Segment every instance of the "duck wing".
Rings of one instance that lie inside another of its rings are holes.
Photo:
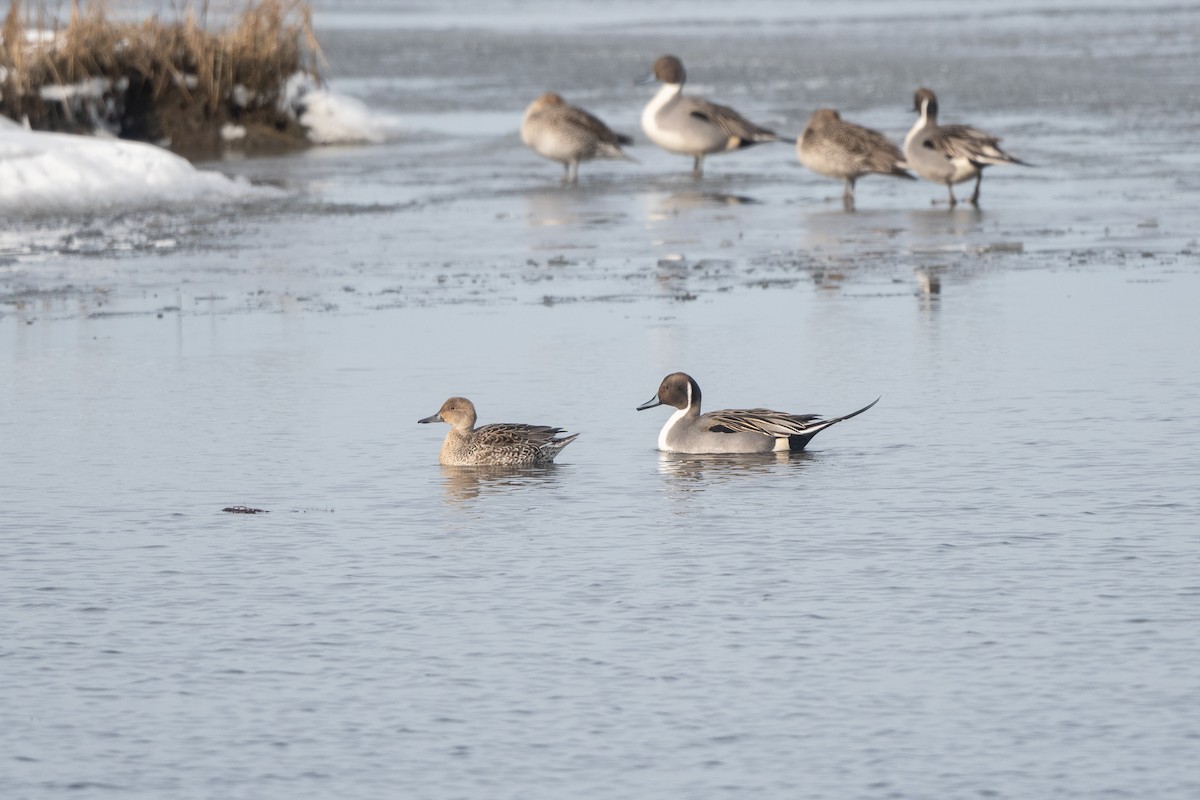
[[[746,119],[734,109],[697,98],[689,98],[691,105],[689,114],[694,118],[708,122],[716,126],[731,138],[736,138],[748,144],[780,140],[774,131],[758,126]]]
[[[756,433],[777,438],[804,433],[821,419],[820,415],[812,414],[798,415],[761,408],[753,409],[730,409],[711,412],[701,415],[701,422],[709,431],[717,433]]]
[[[548,110],[554,118],[566,124],[599,141],[618,147],[633,144],[632,138],[626,135],[617,133],[610,129],[602,120],[583,109],[575,106],[560,106]]]
[[[1023,164],[1020,160],[1004,151],[999,144],[1001,139],[971,126],[963,125],[948,125],[938,127],[928,135],[923,143],[924,147],[943,153],[949,159],[959,158],[982,164]]]
[[[506,447],[526,445],[540,447],[556,443],[556,435],[566,432],[562,429],[550,426],[510,423],[496,423],[474,429],[472,437],[479,446],[494,447]]]

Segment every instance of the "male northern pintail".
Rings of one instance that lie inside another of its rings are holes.
[[[950,208],[957,204],[952,185],[976,178],[974,191],[968,201],[977,208],[983,167],[994,164],[1026,164],[999,148],[1000,139],[970,126],[962,125],[937,125],[938,103],[935,93],[927,88],[919,88],[914,95],[914,111],[919,112],[919,118],[905,138],[904,154],[908,167],[927,179],[947,186]]]
[[[600,158],[634,161],[622,151],[621,146],[632,144],[632,138],[614,132],[602,121],[583,109],[570,105],[557,93],[545,93],[532,102],[525,111],[521,127],[521,135],[523,142],[541,156],[549,160],[561,162],[564,166],[564,181],[577,181],[579,162]]]
[[[843,205],[848,210],[853,210],[855,202],[855,183],[858,178],[870,174],[884,174],[913,180],[917,179],[905,169],[904,158],[898,147],[880,132],[843,120],[837,110],[826,108],[813,112],[797,143],[797,156],[801,164],[819,174],[844,180]]]
[[[452,425],[440,451],[440,463],[449,466],[532,466],[549,464],[565,446],[579,435],[556,438],[564,429],[548,426],[505,423],[474,427],[477,417],[475,408],[470,400],[460,397],[451,397],[444,403],[436,414],[417,421],[421,423],[445,422]]]
[[[765,409],[723,410],[701,414],[701,391],[695,380],[685,373],[677,372],[665,377],[654,397],[636,409],[640,411],[665,404],[678,408],[661,430],[658,439],[658,449],[667,452],[690,454],[728,454],[802,450],[815,435],[826,428],[864,412],[876,404],[878,399],[867,406],[844,416],[823,420],[816,414],[797,415]]]
[[[693,175],[702,176],[703,160],[706,155],[740,149],[761,143],[781,140],[774,132],[751,123],[734,110],[699,98],[682,95],[685,73],[681,60],[672,55],[664,55],[655,62],[651,73],[639,79],[639,83],[661,82],[662,86],[642,112],[642,127],[650,140],[668,151],[692,156],[694,160]]]

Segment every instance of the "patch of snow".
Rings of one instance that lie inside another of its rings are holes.
[[[45,101],[65,103],[77,99],[99,99],[111,90],[111,82],[103,78],[93,78],[76,84],[62,85],[45,85],[39,88],[41,99]]]
[[[185,159],[150,144],[75,135],[28,131],[9,119],[0,124],[0,213],[70,212],[228,201],[280,196],[280,190],[253,186],[243,179],[233,179],[217,172],[198,169]]]
[[[223,141],[230,142],[244,139],[247,135],[247,130],[244,126],[225,123],[221,129],[221,136]]]
[[[295,115],[300,124],[307,129],[309,139],[317,144],[381,143],[403,134],[404,126],[397,115],[375,111],[361,100],[317,87],[309,76],[298,74],[290,78],[285,89],[283,102]]]
[[[25,29],[24,36],[25,41],[30,44],[48,44],[56,42],[60,37],[58,32],[48,29],[31,29]]]
[[[252,102],[257,98],[257,95],[239,83],[233,90],[233,100],[236,105],[242,108],[246,108],[250,107]]]

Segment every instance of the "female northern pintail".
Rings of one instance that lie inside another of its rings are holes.
[[[583,109],[570,105],[557,93],[545,93],[532,102],[525,111],[521,127],[521,135],[523,142],[541,156],[549,160],[561,162],[564,166],[564,181],[577,181],[579,162],[598,158],[634,161],[620,147],[632,144],[632,138],[614,132],[602,121]]]
[[[682,62],[674,55],[664,55],[655,62],[651,73],[638,80],[639,84],[658,81],[663,84],[642,112],[642,127],[649,139],[668,151],[692,156],[694,160],[693,174],[697,177],[702,175],[703,160],[706,155],[740,149],[764,142],[781,141],[775,133],[751,123],[734,110],[699,98],[682,95],[685,73]]]
[[[658,449],[667,452],[690,454],[731,454],[802,450],[817,433],[839,422],[865,412],[877,403],[878,399],[862,409],[840,417],[823,420],[816,414],[798,415],[764,409],[724,410],[701,414],[701,391],[695,380],[685,373],[677,372],[664,377],[655,397],[638,407],[639,411],[665,404],[678,409],[665,424],[658,437]]]
[[[797,156],[801,164],[818,174],[845,180],[843,203],[846,210],[853,210],[855,202],[855,183],[858,178],[870,174],[884,174],[913,180],[917,179],[905,169],[904,158],[898,147],[880,132],[843,120],[837,110],[827,108],[814,111],[797,143]]]
[[[471,401],[461,397],[451,397],[444,403],[436,414],[417,421],[421,423],[446,422],[452,426],[443,444],[440,454],[440,463],[449,466],[532,466],[549,464],[565,446],[579,435],[556,438],[564,429],[547,426],[519,424],[493,424],[475,428],[476,411]]]
[[[938,126],[938,102],[934,92],[926,88],[919,88],[914,95],[914,110],[921,115],[905,138],[904,154],[908,167],[928,180],[946,185],[949,193],[949,206],[954,207],[957,203],[952,186],[972,178],[976,180],[974,191],[968,201],[978,208],[982,169],[991,164],[1027,164],[999,148],[1000,139],[970,126],[962,125]]]

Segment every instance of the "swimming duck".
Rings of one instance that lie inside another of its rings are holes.
[[[678,409],[665,424],[658,437],[658,448],[665,452],[692,454],[741,454],[789,451],[801,451],[817,433],[839,422],[861,414],[875,405],[878,399],[867,406],[844,416],[824,420],[815,414],[797,415],[765,409],[723,410],[701,414],[701,391],[696,381],[687,373],[677,372],[666,376],[661,383],[655,396],[636,409],[640,411],[665,404]]]
[[[562,449],[579,435],[556,438],[564,429],[549,426],[505,423],[474,427],[478,416],[472,401],[462,397],[452,397],[445,401],[437,413],[419,420],[418,423],[446,422],[452,426],[440,451],[440,463],[447,466],[533,466],[551,464]]]

